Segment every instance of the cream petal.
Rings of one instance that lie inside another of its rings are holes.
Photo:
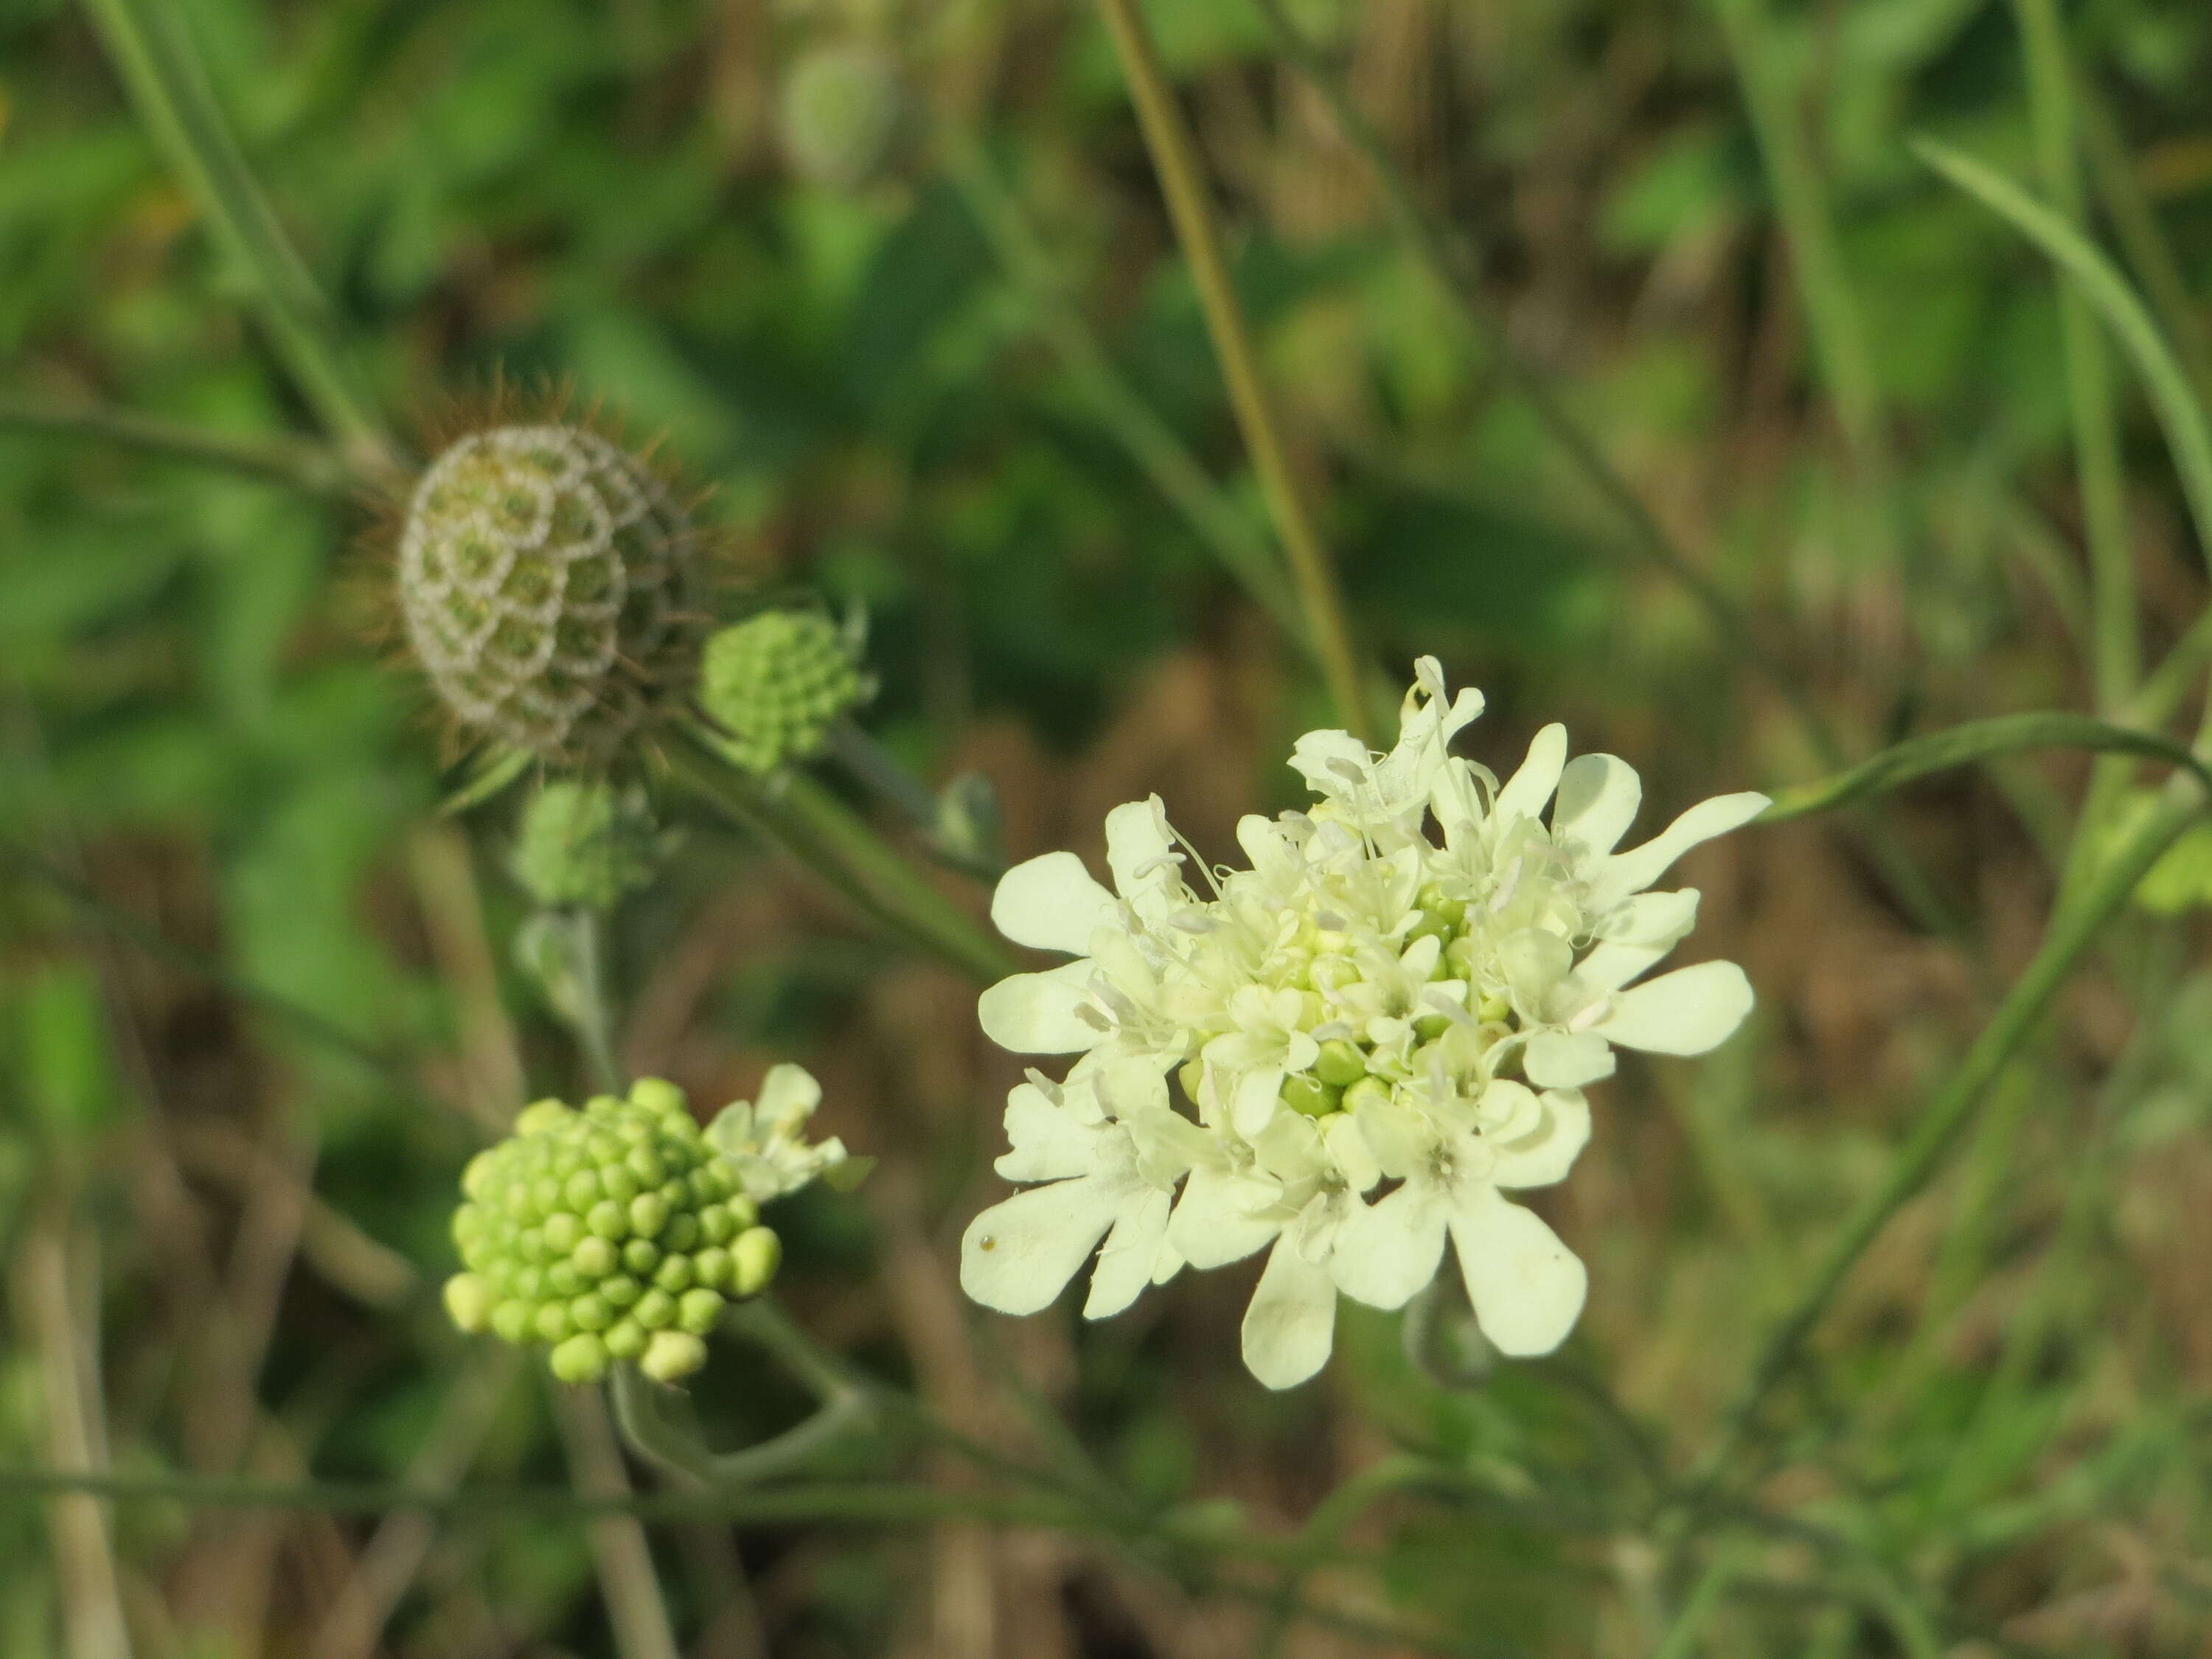
[[[1566,765],[1559,779],[1552,823],[1555,836],[1563,842],[1577,842],[1588,855],[1608,855],[1632,823],[1641,802],[1641,782],[1635,770],[1618,757],[1602,753],[1578,757]]]
[[[1473,1308],[1485,1336],[1504,1355],[1520,1357],[1549,1353],[1566,1337],[1580,1315],[1587,1293],[1587,1270],[1538,1215],[1504,1200],[1494,1188],[1480,1188],[1451,1216],[1450,1231]]]
[[[1350,1218],[1340,1237],[1329,1266],[1339,1288],[1356,1299],[1385,1310],[1400,1307],[1434,1279],[1446,1235],[1446,1212],[1439,1194],[1425,1184],[1410,1182]]]
[[[1494,814],[1502,823],[1520,818],[1538,818],[1560,779],[1568,746],[1565,726],[1556,723],[1542,728],[1533,739],[1524,763],[1499,790]]]
[[[1015,1087],[1008,1095],[1004,1122],[1012,1150],[997,1159],[993,1168],[1006,1180],[1025,1182],[1060,1180],[1084,1175],[1097,1166],[1101,1129],[1083,1122],[1066,1109],[1056,1105],[1036,1086],[1026,1083]]]
[[[1657,836],[1637,848],[1607,860],[1596,872],[1591,887],[1591,907],[1601,910],[1651,885],[1681,856],[1693,847],[1747,823],[1770,804],[1769,798],[1753,791],[1711,799],[1688,809]]]
[[[817,1107],[822,1097],[821,1085],[803,1066],[787,1062],[771,1066],[763,1079],[756,1107],[756,1121],[763,1134],[796,1134]]]
[[[1574,1088],[1609,1077],[1615,1071],[1616,1060],[1605,1038],[1589,1032],[1568,1033],[1542,1030],[1530,1038],[1523,1052],[1523,1072],[1532,1084],[1540,1088]]]
[[[1113,895],[1092,878],[1076,854],[1058,850],[1033,858],[1006,871],[995,886],[991,906],[991,921],[1005,937],[1019,945],[1079,956],[1087,953],[1093,932],[1115,920],[1119,909]]]
[[[1601,941],[1634,946],[1662,947],[1676,943],[1693,928],[1700,899],[1698,889],[1685,890],[1639,893],[1615,907],[1599,923],[1595,936]]]
[[[1117,890],[1146,921],[1161,920],[1172,909],[1182,887],[1176,842],[1159,797],[1117,805],[1108,814],[1105,823],[1109,863]]]
[[[1496,1186],[1510,1190],[1552,1185],[1563,1179],[1591,1136],[1591,1116],[1587,1100],[1576,1090],[1555,1090],[1540,1096],[1544,1118],[1536,1131],[1494,1147],[1496,1160],[1491,1177]]]
[[[1328,1269],[1304,1260],[1286,1236],[1272,1250],[1242,1323],[1242,1345],[1244,1361],[1254,1376],[1271,1389],[1285,1389],[1312,1377],[1328,1360],[1332,1348],[1337,1289]]]
[[[1048,971],[1012,975],[984,990],[978,1000],[978,1021],[989,1040],[1012,1053],[1056,1054],[1087,1051],[1099,1042],[1107,1029],[1086,988],[1094,965],[1085,957]]]
[[[1099,1255],[1083,1312],[1085,1319],[1106,1318],[1126,1309],[1152,1279],[1159,1249],[1164,1243],[1170,1215],[1169,1193],[1155,1188],[1143,1191],[1121,1210]]]
[[[1286,1072],[1280,1064],[1256,1066],[1239,1078],[1232,1106],[1231,1124],[1237,1133],[1249,1139],[1262,1134],[1281,1109],[1279,1096]]]
[[[1212,1268],[1245,1258],[1263,1247],[1280,1232],[1282,1218],[1269,1214],[1281,1196],[1275,1182],[1217,1168],[1195,1168],[1186,1183],[1170,1224],[1169,1239],[1183,1259],[1199,1268]]]
[[[1346,731],[1332,729],[1307,732],[1297,738],[1288,763],[1306,779],[1316,793],[1330,798],[1340,798],[1365,784],[1374,761],[1366,744]]]
[[[1353,1193],[1364,1193],[1378,1183],[1382,1173],[1360,1124],[1350,1113],[1333,1113],[1322,1121],[1320,1139],[1336,1170]]]
[[[1523,928],[1499,941],[1496,958],[1516,1005],[1528,1011],[1541,1010],[1550,990],[1572,971],[1573,949],[1566,939],[1546,928]]]
[[[1753,992],[1741,969],[1731,962],[1712,961],[1675,970],[1619,994],[1607,1017],[1591,1029],[1611,1043],[1651,1052],[1682,1055],[1706,1053],[1733,1033],[1753,1006]]]
[[[1028,1189],[985,1210],[969,1224],[962,1241],[961,1283],[967,1296],[981,1304],[1008,1314],[1028,1315],[1049,1305],[1106,1234],[1131,1188],[1127,1185],[1086,1177]]]

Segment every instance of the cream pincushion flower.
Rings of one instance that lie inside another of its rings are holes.
[[[1611,1074],[1615,1047],[1696,1054],[1725,1039],[1752,1006],[1748,981],[1733,963],[1711,963],[1643,979],[1693,926],[1698,893],[1646,891],[1690,848],[1745,823],[1766,804],[1753,793],[1703,802],[1643,846],[1615,852],[1641,801],[1635,772],[1607,755],[1567,760],[1565,729],[1547,726],[1506,783],[1448,748],[1483,706],[1472,690],[1449,700],[1437,663],[1420,660],[1393,750],[1378,757],[1342,731],[1306,733],[1291,759],[1319,798],[1308,811],[1243,819],[1237,834],[1250,868],[1200,872],[1200,894],[1158,798],[1116,807],[1106,820],[1110,891],[1070,853],[1050,853],[1010,870],[994,895],[993,920],[1010,939],[1073,959],[992,986],[978,1004],[985,1033],[1014,1053],[1077,1055],[1061,1085],[1035,1073],[1009,1097],[1005,1177],[1036,1185],[979,1214],[963,1238],[963,1285],[977,1302],[1011,1313],[1042,1309],[1097,1249],[1085,1315],[1103,1317],[1177,1272],[1270,1253],[1243,1326],[1246,1364],[1269,1387],[1295,1384],[1327,1361],[1339,1291],[1385,1309],[1401,1305],[1434,1279],[1449,1239],[1484,1332],[1507,1354],[1548,1352],[1571,1330],[1585,1297],[1584,1268],[1541,1219],[1504,1195],[1562,1180],[1591,1133],[1583,1086]]]

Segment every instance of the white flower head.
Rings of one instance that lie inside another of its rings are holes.
[[[805,1128],[822,1100],[821,1085],[804,1067],[784,1062],[770,1068],[763,1080],[757,1103],[738,1101],[723,1109],[704,1131],[708,1142],[736,1173],[744,1195],[758,1204],[793,1193],[820,1176],[840,1187],[856,1184],[872,1165],[872,1160],[851,1158],[839,1138],[809,1143]]]
[[[1238,825],[1249,869],[1196,869],[1155,798],[1116,807],[1106,821],[1110,891],[1070,852],[1048,853],[1007,872],[994,893],[992,920],[1011,940],[1073,959],[991,987],[978,1003],[984,1032],[1012,1052],[1075,1056],[1064,1088],[1036,1073],[1009,1098],[1005,1177],[1036,1185],[979,1214],[963,1240],[962,1284],[977,1302],[1011,1313],[1041,1310],[1098,1250],[1085,1315],[1103,1317],[1187,1265],[1203,1269],[1268,1252],[1242,1333],[1247,1366],[1270,1388],[1304,1381],[1327,1362],[1339,1292],[1384,1308],[1401,1306],[1437,1274],[1449,1240],[1485,1334],[1509,1355],[1550,1352],[1577,1322],[1587,1290],[1583,1267],[1540,1218],[1505,1194],[1561,1181],[1591,1133],[1584,1086],[1612,1073],[1616,1047],[1681,1054],[1705,1053],[1736,1029],[1753,1003],[1741,969],[1716,962],[1643,978],[1692,927],[1698,893],[1647,891],[1689,848],[1747,822],[1766,802],[1751,793],[1703,802],[1641,847],[1615,852],[1641,802],[1637,775],[1613,756],[1568,758],[1564,728],[1547,726],[1505,783],[1449,747],[1483,706],[1474,691],[1449,696],[1435,659],[1420,659],[1393,750],[1378,756],[1341,731],[1306,733],[1291,759],[1319,797],[1309,810]]]

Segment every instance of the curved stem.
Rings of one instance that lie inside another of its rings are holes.
[[[1770,1391],[1796,1363],[1805,1342],[1866,1250],[1901,1206],[1926,1182],[1973,1116],[1990,1085],[2030,1032],[2102,925],[2124,903],[2142,876],[2199,811],[2206,796],[2192,773],[2170,779],[2156,806],[2106,859],[2077,904],[2056,915],[2042,946],[1942,1089],[1923,1109],[1881,1186],[1855,1209],[1799,1300],[1765,1342],[1711,1452],[1702,1461],[1690,1484],[1694,1492],[1709,1491],[1748,1437]]]
[[[725,1490],[778,1479],[802,1469],[826,1449],[872,1425],[874,1416],[868,1396],[860,1390],[842,1389],[827,1399],[813,1415],[778,1436],[735,1452],[715,1454],[666,1413],[667,1397],[676,1393],[647,1379],[627,1364],[615,1370],[612,1394],[617,1423],[629,1447],[658,1468],[690,1485]]]
[[[988,984],[1020,970],[1012,956],[842,802],[803,773],[790,773],[773,788],[722,758],[710,749],[711,737],[702,735],[678,737],[667,746],[666,761],[676,775],[735,817],[772,839],[873,917]]]
[[[1364,738],[1368,731],[1357,658],[1337,578],[1289,458],[1223,251],[1219,231],[1192,138],[1136,0],[1098,0],[1123,68],[1141,128],[1187,260],[1243,440],[1277,527],[1339,716],[1354,734]]]

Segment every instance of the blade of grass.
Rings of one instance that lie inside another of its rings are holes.
[[[1782,791],[1756,822],[1778,823],[1832,808],[1938,771],[2000,755],[2030,750],[2066,748],[2152,757],[2189,770],[2212,788],[2212,772],[2184,744],[2159,734],[2073,714],[2055,712],[2017,714],[1968,723],[1895,745],[1857,766],[1828,778]]]
[[[2121,345],[2143,380],[2179,475],[2203,555],[2212,563],[2212,427],[2190,380],[2145,306],[2109,259],[2073,226],[2006,177],[1959,151],[1924,137],[1910,145],[1923,162],[2012,225],[2060,267]]]
[[[271,437],[241,437],[207,430],[136,412],[91,405],[46,404],[0,400],[0,429],[88,439],[173,460],[205,466],[325,495],[343,495],[356,482],[341,457],[320,446],[301,441]]]
[[[2100,711],[2112,715],[2123,708],[2142,670],[2134,567],[2123,492],[2120,451],[2111,382],[2103,343],[2085,301],[2071,285],[2060,282],[2059,301],[2069,411],[2091,575],[2094,680]],[[2074,80],[2062,23],[2053,0],[2011,0],[2024,47],[2039,169],[2056,211],[2077,226],[2083,220],[2083,199],[2078,164]]]
[[[1200,301],[1243,440],[1274,520],[1334,702],[1346,728],[1364,738],[1369,729],[1357,656],[1334,569],[1314,523],[1309,502],[1291,464],[1244,314],[1228,269],[1216,216],[1191,135],[1136,0],[1099,0]]]
[[[329,307],[286,234],[230,131],[190,40],[183,9],[159,0],[83,0],[87,9],[153,140],[197,201],[224,257],[252,281],[259,314],[274,347],[311,407],[360,470],[374,473],[391,465],[393,453],[384,428],[342,359]]]

